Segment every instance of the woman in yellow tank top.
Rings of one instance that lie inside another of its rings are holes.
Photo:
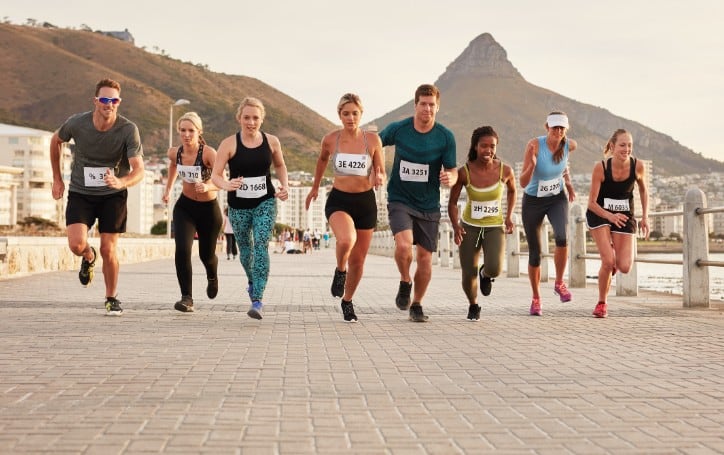
[[[469,302],[468,320],[479,321],[481,308],[477,303],[478,274],[482,293],[485,297],[491,293],[492,281],[501,273],[505,246],[505,233],[512,233],[513,227],[512,215],[516,200],[516,189],[514,172],[511,167],[503,163],[495,154],[499,136],[491,126],[482,126],[473,131],[468,157],[468,162],[458,170],[458,180],[451,190],[448,206],[448,212],[454,231],[454,241],[459,247],[459,253],[462,272],[462,286]],[[466,190],[467,200],[461,218],[459,214],[458,202],[463,186]],[[506,187],[506,204],[504,217],[502,204],[503,188]],[[483,251],[484,262],[478,270],[478,263],[481,247]]]

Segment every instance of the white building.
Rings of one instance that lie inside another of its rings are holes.
[[[16,182],[18,175],[23,173],[24,170],[8,166],[0,166],[0,225],[5,226],[12,226],[16,225],[18,221],[17,212],[17,189],[18,183]]]
[[[0,124],[0,166],[9,166],[22,169],[23,173],[15,175],[15,181],[17,185],[17,219],[21,220],[29,216],[44,218],[55,222],[62,227],[65,223],[65,201],[58,202],[52,198],[52,170],[50,160],[50,142],[53,132],[5,124]],[[65,143],[61,150],[61,170],[65,181],[68,181],[70,173],[70,149]]]
[[[153,171],[145,171],[144,178],[137,184],[128,188],[127,210],[128,212],[126,232],[144,234],[150,234],[154,223],[154,186],[155,174]]]

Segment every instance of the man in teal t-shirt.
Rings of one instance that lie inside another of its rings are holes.
[[[389,221],[396,243],[395,258],[401,277],[395,305],[401,310],[409,310],[410,320],[417,322],[425,322],[427,317],[422,310],[421,302],[431,279],[432,269],[432,253],[436,251],[440,217],[440,184],[450,187],[457,181],[456,147],[454,137],[450,130],[435,121],[436,114],[439,109],[440,92],[434,85],[424,84],[416,89],[414,104],[414,116],[391,124],[378,133],[384,146],[395,145],[395,155],[388,185],[388,205]],[[410,301],[413,282],[410,272],[413,257],[412,244],[417,245],[417,267],[414,277],[414,296]]]

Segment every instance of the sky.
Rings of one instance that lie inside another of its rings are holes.
[[[203,1],[125,0],[108,7],[96,1],[5,0],[0,17],[20,25],[29,18],[63,27],[79,28],[83,23],[95,30],[130,30],[138,46],[197,64],[206,64],[211,71],[254,77],[292,97],[339,125],[335,107],[341,95],[351,91],[361,96],[365,108],[363,120],[370,121],[410,101],[418,84],[435,82],[476,36],[488,31],[506,51],[509,59],[527,81],[583,103],[594,105],[668,135],[703,156],[724,160],[724,57],[724,3],[719,0],[657,0],[611,0],[604,2],[565,0],[550,3],[533,0],[369,0],[361,2],[330,0]],[[194,101],[192,87],[184,98]],[[441,99],[441,109],[454,109]],[[480,121],[495,125],[494,118]]]

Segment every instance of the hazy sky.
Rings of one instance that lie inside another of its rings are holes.
[[[672,1],[610,0],[606,2],[515,0],[371,0],[360,2],[333,0],[202,1],[124,0],[105,7],[99,1],[5,0],[0,14],[16,24],[31,18],[64,27],[90,26],[94,30],[123,30],[127,27],[141,47],[163,49],[170,57],[208,65],[212,71],[255,77],[287,94],[338,124],[335,104],[344,92],[357,92],[365,104],[364,120],[371,120],[411,100],[417,85],[435,81],[476,36],[488,31],[507,52],[509,59],[527,81],[578,101],[605,108],[615,114],[636,121],[668,135],[698,153],[724,161],[724,56],[724,3],[719,0]],[[481,123],[495,124],[495,119],[481,119]],[[194,102],[192,88],[185,97]],[[442,109],[453,109],[442,99]]]

